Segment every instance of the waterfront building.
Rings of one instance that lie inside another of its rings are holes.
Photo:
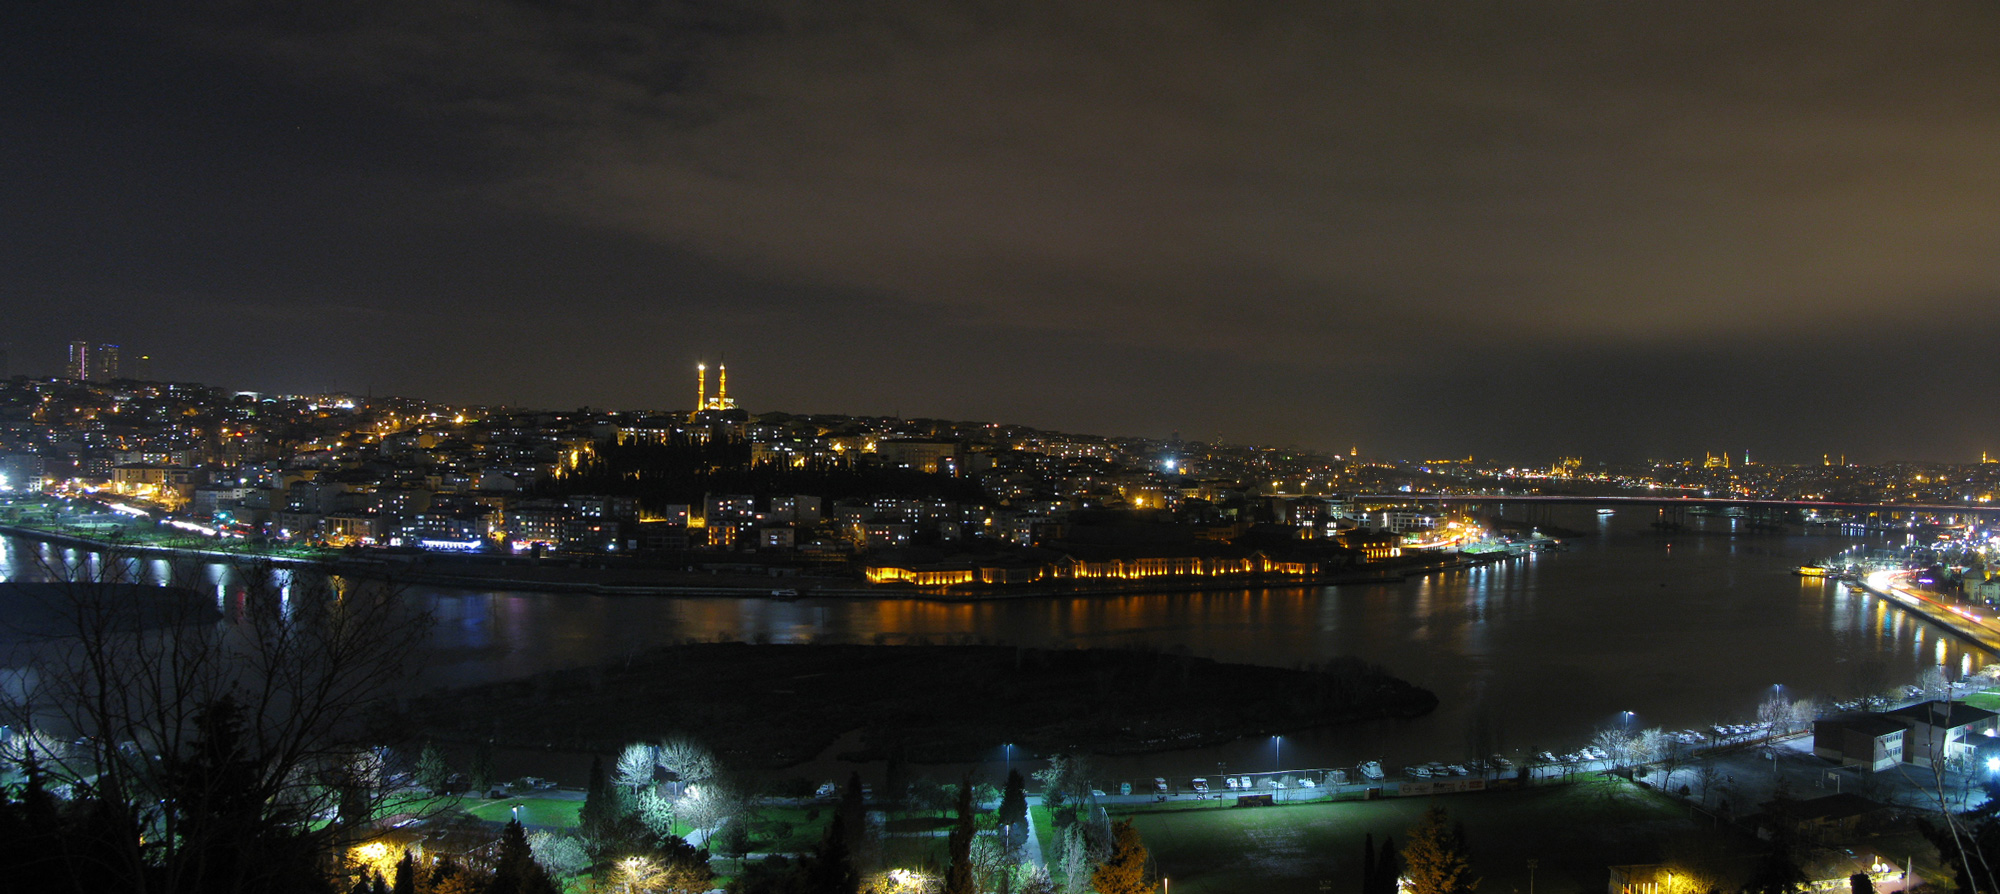
[[[2000,736],[2000,714],[1955,701],[1933,700],[1887,712],[1883,716],[1907,726],[1909,730],[1905,761],[1919,766],[1929,767],[1937,760],[1949,760],[1969,756],[1984,737]]]
[[[1856,714],[1816,720],[1813,725],[1813,753],[1817,756],[1847,766],[1857,766],[1874,773],[1892,769],[1904,761],[1908,727],[1904,724],[1878,714]]]

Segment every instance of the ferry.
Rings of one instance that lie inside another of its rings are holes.
[[[1600,508],[1596,510],[1596,514],[1600,516],[1610,516],[1614,514],[1616,510],[1609,508]]]
[[[1800,565],[1794,572],[1795,575],[1810,577],[1819,577],[1824,576],[1829,572],[1825,567],[1814,565]]]

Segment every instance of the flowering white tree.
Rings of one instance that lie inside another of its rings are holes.
[[[640,790],[633,798],[632,810],[651,833],[662,837],[671,834],[675,817],[674,803],[659,793],[658,789],[650,786]]]
[[[683,787],[699,784],[713,778],[717,770],[717,764],[714,754],[705,746],[687,737],[673,737],[662,742],[655,750],[656,765],[674,776]]]
[[[575,837],[547,831],[536,831],[527,836],[533,858],[553,877],[559,879],[568,879],[583,873],[591,864],[591,858],[583,842]]]
[[[614,783],[624,788],[635,791],[651,785],[654,780],[658,754],[658,747],[645,743],[634,743],[627,746],[618,758],[614,773]]]

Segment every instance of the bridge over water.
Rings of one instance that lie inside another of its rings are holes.
[[[1854,515],[1884,517],[1900,513],[1912,516],[2000,518],[2000,504],[1974,504],[1879,503],[1673,495],[1625,495],[1613,496],[1485,494],[1420,494],[1398,493],[1357,495],[1348,498],[1352,503],[1456,505],[1460,506],[1505,504],[1509,506],[1537,507],[1541,510],[1530,509],[1530,521],[1547,519],[1547,508],[1566,505],[1606,508],[1647,508],[1659,510],[1662,520],[1675,525],[1683,523],[1688,512],[1695,509],[1715,510],[1733,507],[1743,509],[1754,522],[1774,523],[1793,510],[1811,510],[1823,515]]]
[[[1976,515],[1989,518],[2000,517],[2000,504],[1951,504],[1883,503],[1684,496],[1609,496],[1482,494],[1422,494],[1398,493],[1357,495],[1347,498],[1352,502],[1390,503],[1473,504],[1505,503],[1590,506],[1599,508],[1640,507],[1724,508],[1729,507],[1756,508],[1807,509],[1831,513],[1876,512],[1888,511],[1936,515]]]

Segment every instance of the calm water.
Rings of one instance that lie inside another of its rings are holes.
[[[1582,512],[1556,518],[1564,527],[1595,532],[1566,551],[1395,584],[1013,600],[965,606],[908,600],[871,601],[610,597],[415,588],[408,595],[438,618],[429,683],[462,684],[602,661],[645,647],[690,639],[877,642],[968,637],[1025,645],[1179,647],[1219,660],[1294,666],[1342,655],[1360,656],[1437,693],[1442,704],[1428,717],[1287,736],[1274,747],[1269,740],[1116,762],[1134,775],[1207,773],[1220,761],[1234,772],[1308,766],[1346,766],[1377,757],[1389,766],[1519,749],[1572,750],[1631,710],[1633,727],[1681,728],[1753,717],[1756,705],[1781,685],[1786,696],[1846,698],[1912,680],[1925,665],[1982,667],[1990,658],[1889,605],[1833,584],[1793,576],[1793,567],[1865,541],[1837,536],[1662,536],[1646,529],[1647,514],[1629,510],[1609,519]],[[61,553],[42,544],[0,538],[0,578],[33,579],[36,556]],[[211,566],[197,583],[230,598],[231,572]],[[163,561],[139,569],[155,579],[171,574]],[[1725,530],[1729,520],[1710,517],[1709,529]]]

